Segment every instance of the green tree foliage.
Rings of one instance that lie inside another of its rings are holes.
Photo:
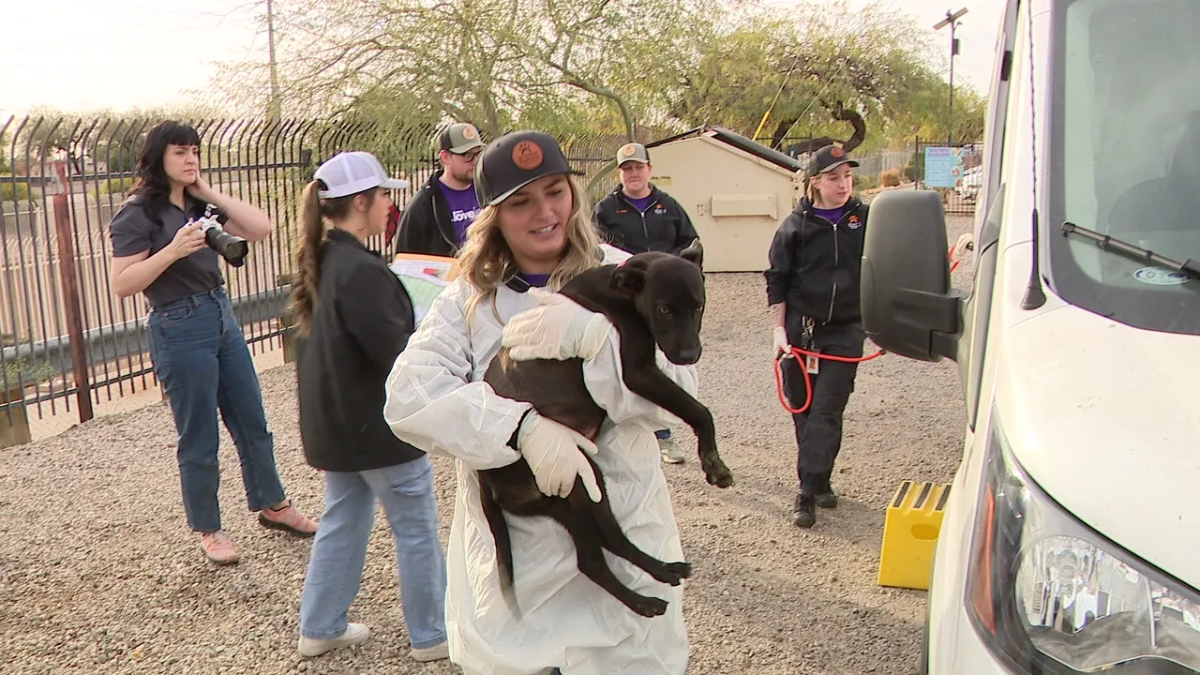
[[[771,111],[762,135],[769,141],[787,135],[850,136],[849,124],[832,118],[839,105],[864,117],[869,131],[866,149],[882,147],[890,136],[934,133],[939,123],[945,126],[945,83],[932,60],[930,40],[910,16],[888,9],[891,3],[877,2],[861,11],[842,3],[803,3],[783,9],[740,0],[447,0],[433,4],[422,0],[275,0],[276,53],[284,117],[325,116],[379,120],[405,133],[434,129],[450,120],[471,121],[491,138],[515,126],[536,127],[563,134],[618,133],[633,139],[646,127],[675,129],[717,123],[748,135],[754,133],[767,109]],[[268,109],[269,64],[262,62],[228,64],[218,81],[223,96],[257,115]],[[969,134],[983,122],[978,96],[960,87],[956,92],[955,135]]]
[[[862,115],[868,127],[866,149],[879,149],[892,136],[929,132],[945,119],[945,105],[938,111],[936,101],[945,101],[946,86],[932,66],[929,48],[913,19],[877,3],[855,12],[846,3],[805,5],[783,11],[774,8],[760,9],[752,19],[730,31],[713,33],[701,47],[697,66],[686,73],[670,112],[685,124],[720,123],[748,136],[756,132],[767,110],[771,112],[757,138],[772,145],[784,137],[823,136],[845,139],[853,132],[849,124],[832,119],[839,104]],[[971,115],[977,113],[981,125],[982,113],[965,106],[961,124],[967,130]],[[964,102],[972,95],[963,90]]]

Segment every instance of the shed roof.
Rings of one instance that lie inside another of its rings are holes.
[[[705,125],[646,144],[647,149],[694,137],[707,136],[742,150],[790,171],[802,171],[806,168],[792,157],[768,147],[751,139],[719,126]]]

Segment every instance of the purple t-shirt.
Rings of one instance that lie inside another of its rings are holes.
[[[838,223],[844,215],[846,210],[845,206],[840,207],[833,209],[821,209],[814,206],[812,209],[815,214],[833,223]]]
[[[473,186],[469,187],[464,190],[458,190],[450,187],[443,182],[438,182],[446,199],[451,219],[460,245],[465,243],[467,229],[479,212],[479,203]]]
[[[651,202],[652,194],[642,198],[633,198],[625,194],[625,198],[640,212],[644,213]]]
[[[522,274],[518,275],[527,283],[531,286],[538,287],[544,287],[548,282],[551,276],[550,274]]]

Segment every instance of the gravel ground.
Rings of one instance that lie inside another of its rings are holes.
[[[385,525],[376,524],[360,596],[351,617],[373,627],[373,640],[362,646],[307,662],[296,655],[297,611],[310,543],[261,529],[246,510],[234,447],[226,434],[221,442],[223,519],[243,558],[235,568],[216,568],[203,561],[196,537],[186,530],[173,455],[174,431],[167,406],[160,404],[101,419],[34,444],[0,452],[0,668],[3,673],[457,673],[447,662],[426,666],[410,660],[398,603],[394,557]],[[961,393],[953,363],[926,364],[889,356],[862,365],[847,413],[845,439],[834,481],[843,498],[837,511],[821,511],[816,528],[806,532],[789,524],[795,488],[794,443],[790,421],[776,398],[762,276],[757,274],[710,274],[700,397],[715,413],[722,452],[738,483],[725,492],[706,485],[696,460],[667,468],[686,556],[696,567],[685,597],[694,674],[910,673],[915,670],[924,614],[924,592],[879,588],[875,583],[885,505],[903,478],[948,482],[957,463],[962,431]],[[289,365],[267,371],[261,380],[285,486],[300,507],[316,517],[322,505],[321,477],[303,463],[295,414],[294,371]],[[437,459],[437,489],[445,537],[452,503],[452,465]],[[950,241],[970,228],[969,217],[950,219]],[[966,261],[955,274],[955,285],[968,285],[973,267]],[[679,431],[678,442],[691,445],[691,432]]]

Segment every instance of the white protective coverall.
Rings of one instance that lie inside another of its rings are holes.
[[[448,551],[446,618],[451,659],[469,675],[541,675],[558,666],[565,675],[684,675],[688,658],[688,645],[682,611],[682,586],[672,588],[606,551],[606,559],[618,579],[636,591],[669,602],[667,613],[655,618],[641,618],[577,570],[575,546],[564,528],[550,518],[505,516],[511,533],[514,562],[514,590],[523,617],[516,619],[501,596],[494,541],[481,507],[476,470],[508,465],[519,457],[508,444],[529,404],[498,396],[481,379],[501,344],[502,325],[516,313],[537,305],[529,295],[502,286],[497,292],[498,319],[487,300],[479,303],[468,330],[464,309],[475,290],[461,277],[443,290],[397,360],[388,378],[384,416],[396,436],[430,453],[455,458],[457,490]],[[603,473],[612,510],[630,541],[650,555],[667,562],[685,560],[654,433],[676,418],[627,389],[620,379],[619,334],[606,322],[607,336],[598,354],[584,365],[585,382],[592,397],[609,415],[596,440],[598,452],[593,458]],[[694,396],[696,392],[696,368],[673,365],[658,351],[659,368]],[[629,254],[605,245],[605,263],[619,262]]]

